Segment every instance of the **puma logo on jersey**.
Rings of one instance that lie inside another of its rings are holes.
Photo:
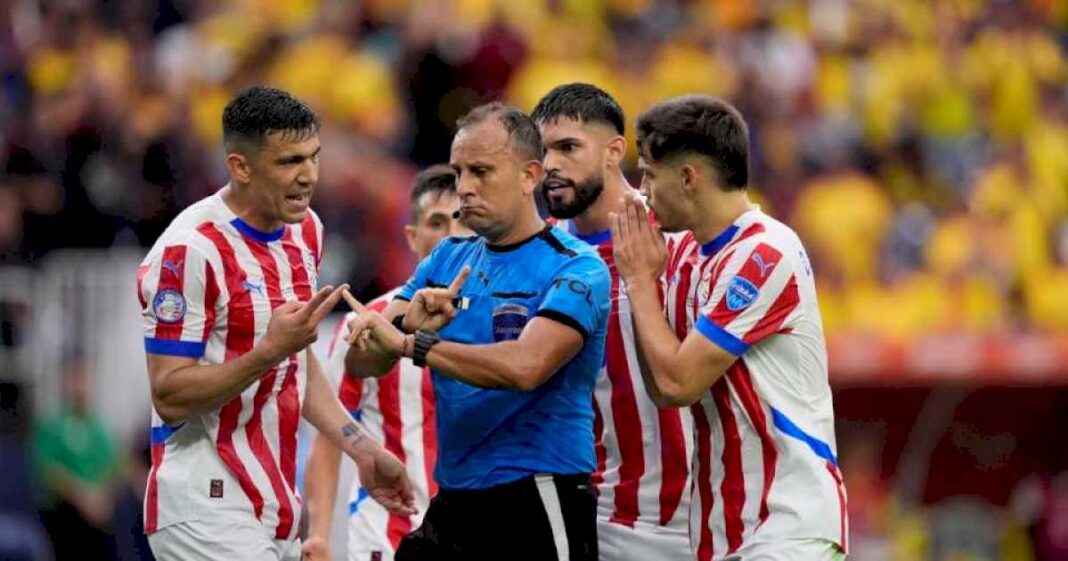
[[[245,280],[243,285],[244,289],[250,292],[255,292],[258,294],[263,295],[263,285],[262,281],[259,283],[254,283],[248,280]]]
[[[762,277],[766,276],[768,270],[774,267],[778,263],[776,262],[765,263],[762,256],[758,252],[751,255],[751,260],[755,262],[760,269],[760,276]]]
[[[182,276],[181,272],[177,264],[169,260],[165,260],[162,264],[162,268],[171,272],[176,276]]]

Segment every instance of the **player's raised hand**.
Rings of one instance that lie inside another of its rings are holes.
[[[666,247],[658,226],[650,223],[649,215],[643,202],[635,196],[624,200],[623,209],[619,212],[610,214],[609,221],[613,239],[613,251],[615,263],[619,273],[628,284],[646,281],[657,282],[664,270],[667,256]]]
[[[259,344],[279,360],[302,350],[317,340],[319,323],[329,313],[342,297],[343,291],[347,290],[348,285],[343,285],[335,289],[329,286],[323,288],[307,302],[287,302],[277,307],[273,312],[265,335]]]
[[[399,355],[403,354],[405,334],[399,331],[396,327],[377,312],[367,308],[352,296],[349,290],[344,290],[342,296],[355,314],[348,324],[349,332],[346,338],[347,343],[366,352],[374,344],[387,354]]]
[[[419,329],[439,330],[448,324],[457,314],[455,302],[471,271],[470,266],[464,266],[447,288],[425,288],[416,292],[407,310],[404,321],[405,330],[412,331]]]

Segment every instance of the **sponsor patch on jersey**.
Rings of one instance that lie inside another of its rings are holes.
[[[224,498],[224,488],[222,479],[210,479],[209,496],[211,498]]]
[[[735,276],[729,283],[726,292],[726,300],[727,306],[730,311],[737,311],[748,307],[755,301],[759,294],[759,289],[750,281],[740,276]]]
[[[185,298],[179,291],[172,289],[166,289],[161,291],[154,297],[152,305],[153,314],[159,322],[167,324],[173,324],[182,321],[186,312],[187,307]]]
[[[529,308],[523,305],[515,303],[507,303],[497,307],[493,311],[493,334],[496,342],[514,340],[518,339],[529,318]]]

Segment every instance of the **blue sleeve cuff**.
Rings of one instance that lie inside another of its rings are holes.
[[[144,338],[146,352],[155,354],[186,357],[193,358],[199,358],[204,355],[206,347],[206,343],[150,338]]]
[[[709,320],[706,316],[702,315],[696,325],[696,329],[709,340],[733,355],[738,356],[742,355],[749,347],[749,345],[723,328]]]

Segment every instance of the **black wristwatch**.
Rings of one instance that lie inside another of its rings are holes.
[[[415,366],[421,367],[425,366],[427,355],[432,347],[437,344],[440,340],[439,336],[435,331],[420,329],[415,334],[413,355],[412,359]]]

